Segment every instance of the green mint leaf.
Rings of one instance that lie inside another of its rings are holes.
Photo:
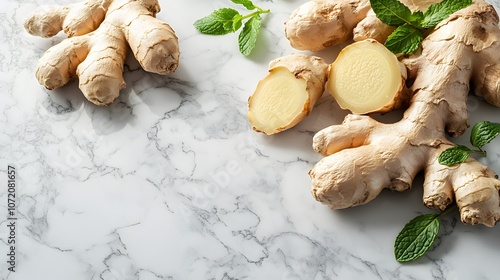
[[[196,21],[195,21],[194,25],[197,30],[204,34],[215,35],[223,35],[237,31],[233,28],[235,27],[234,21],[238,16],[242,17],[241,16],[238,11],[230,8],[222,8],[215,11],[209,15]],[[240,20],[240,27],[241,25],[241,18]]]
[[[238,30],[241,27],[242,23],[243,16],[239,13],[235,15],[234,16],[231,21],[224,21],[223,25],[224,29],[229,30],[231,31],[229,32],[234,32]]]
[[[472,129],[471,134],[470,141],[472,145],[480,149],[485,145],[492,141],[496,137],[497,137],[500,132],[500,123],[494,123],[487,121],[481,121],[483,122],[476,123]]]
[[[417,12],[412,13],[408,19],[409,22],[414,26],[418,28],[422,28],[422,23],[424,19],[424,13],[420,11],[415,11]]]
[[[437,214],[428,214],[419,216],[411,220],[409,223],[405,225],[403,229],[398,235],[395,241],[394,248],[395,257],[398,262],[407,262],[412,261],[424,255],[434,242],[439,231],[440,225]]]
[[[424,13],[424,18],[422,22],[422,28],[429,28],[433,27],[446,18],[457,11],[467,7],[472,4],[472,0],[444,0],[444,1],[431,5],[428,8]]]
[[[441,165],[452,166],[458,164],[459,164],[465,161],[473,151],[466,146],[460,145],[459,146],[455,146],[447,149],[441,153],[438,157],[438,161]]]
[[[392,26],[396,27],[408,23],[411,15],[412,14],[409,8],[397,0],[370,0],[370,4],[372,8],[376,15],[376,17],[386,24]]]
[[[404,25],[397,27],[395,31],[386,39],[385,45],[389,50],[396,54],[402,53],[407,54],[411,53],[417,49],[420,45],[423,39],[423,33],[415,27],[408,24],[404,24]]]
[[[256,43],[257,37],[261,27],[261,17],[257,14],[249,19],[245,24],[238,38],[239,48],[240,52],[245,56],[249,55],[254,48]]]
[[[242,25],[243,16],[239,14],[237,14],[233,19],[233,32],[237,31]]]
[[[253,10],[257,8],[250,0],[231,0],[232,2],[237,4],[241,4],[246,8],[249,10]]]

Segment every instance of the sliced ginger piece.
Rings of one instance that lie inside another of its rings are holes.
[[[375,112],[383,113],[400,107],[406,96],[405,94],[406,68],[398,61],[397,57],[384,46],[372,38],[346,46],[339,54],[336,60],[330,67],[327,88],[342,109],[347,109],[356,114],[376,113]]]
[[[269,135],[278,133],[294,126],[310,113],[317,101],[324,91],[324,85],[327,78],[328,66],[321,58],[297,54],[293,54],[288,56],[277,59],[271,62],[269,68],[269,74],[262,80],[258,84],[256,89],[248,101],[249,106],[248,117],[250,123],[255,131],[262,132]]]
[[[276,67],[270,71],[269,75],[259,83],[257,88],[254,94],[249,101],[250,111],[247,115],[255,130],[263,132],[267,134],[273,134],[283,130],[286,128],[296,124],[298,119],[302,119],[307,111],[308,103],[308,95],[306,91],[306,81],[302,79],[297,79],[286,67]]]

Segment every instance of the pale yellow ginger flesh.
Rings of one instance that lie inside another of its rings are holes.
[[[284,129],[297,118],[304,114],[304,108],[308,108],[308,96],[306,90],[306,81],[302,79],[297,79],[289,70],[284,67],[277,67],[272,70],[268,76],[259,83],[255,92],[249,101],[249,107],[248,118],[253,125],[253,129],[268,134],[273,134]]]
[[[296,125],[311,112],[316,102],[324,91],[324,85],[326,81],[328,65],[320,58],[297,54],[293,54],[273,61],[270,64],[269,74],[262,80],[258,84],[255,91],[250,97],[248,101],[248,119],[254,130],[260,132],[270,135],[283,131]]]
[[[347,116],[342,124],[329,127],[318,132],[313,138],[313,149],[325,156],[309,172],[312,182],[312,194],[319,201],[335,209],[351,207],[364,204],[372,200],[385,188],[402,191],[410,188],[416,175],[423,171],[424,176],[423,191],[423,201],[426,206],[442,210],[455,202],[459,208],[461,220],[465,223],[493,226],[500,220],[500,181],[495,173],[471,157],[462,164],[450,167],[439,164],[437,158],[442,151],[454,145],[448,139],[446,134],[454,136],[463,134],[469,126],[467,112],[467,97],[470,91],[496,106],[500,106],[500,39],[499,18],[494,8],[483,0],[474,0],[472,5],[453,14],[426,33],[426,37],[417,51],[399,59],[408,69],[408,89],[411,99],[402,119],[396,123],[388,124],[380,123],[369,117],[351,114]],[[304,30],[299,26],[302,21],[311,33],[307,35],[297,31],[288,36],[292,45],[300,45],[301,49],[314,50],[343,42],[346,34],[353,34],[355,40],[373,38],[383,43],[393,28],[382,24],[370,9],[358,9],[370,4],[368,0],[312,0],[299,7],[288,22],[297,25],[286,30]],[[431,4],[442,0],[429,0],[421,1],[401,0],[412,10],[424,10]],[[326,21],[331,26],[336,26],[340,35],[332,39],[329,32],[321,36]],[[312,45],[301,44],[311,38],[312,34],[317,37]]]
[[[36,71],[36,76],[40,84],[50,90],[58,88],[66,84],[75,76],[79,76],[79,87],[87,99],[97,105],[110,105],[119,95],[119,91],[125,87],[125,82],[123,78],[123,68],[129,47],[137,60],[146,71],[161,74],[167,74],[176,70],[179,63],[179,49],[178,40],[172,28],[167,24],[155,18],[156,14],[161,10],[157,0],[87,0],[87,1],[64,6],[55,6],[41,8],[33,13],[25,22],[24,27],[30,34],[46,38],[53,36],[62,30],[70,37],[58,44],[48,49],[39,61]]]
[[[397,57],[384,46],[375,40],[371,39],[363,40],[349,45],[342,50],[335,61],[330,67],[329,77],[326,88],[333,96],[341,108],[349,110],[355,114],[362,114],[378,112],[383,113],[398,108],[404,100],[404,87],[406,79],[406,68],[398,61]]]

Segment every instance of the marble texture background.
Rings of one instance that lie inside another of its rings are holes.
[[[0,279],[80,280],[239,279],[498,279],[497,267],[500,256],[500,227],[490,228],[460,224],[457,212],[445,218],[436,245],[426,256],[410,264],[399,264],[393,257],[393,241],[405,223],[418,214],[433,212],[422,205],[422,178],[417,179],[412,192],[400,193],[384,192],[374,201],[364,206],[335,212],[315,201],[310,194],[310,180],[306,172],[321,158],[310,149],[313,133],[331,124],[340,123],[345,115],[327,94],[322,97],[315,111],[303,122],[289,131],[270,137],[253,132],[246,121],[247,99],[259,80],[264,77],[270,60],[294,51],[284,37],[283,24],[290,12],[306,0],[256,0],[255,4],[273,11],[263,20],[263,29],[254,53],[246,58],[238,53],[236,34],[214,37],[199,34],[192,25],[195,20],[220,7],[232,5],[229,0],[160,0],[162,11],[157,15],[176,30],[181,46],[181,65],[173,75],[161,76],[144,72],[133,58],[128,58],[124,74],[127,86],[117,101],[108,107],[97,107],[86,101],[74,81],[60,89],[48,92],[37,83],[34,72],[37,61],[48,48],[65,38],[62,34],[50,39],[32,37],[23,30],[22,23],[29,13],[41,4],[67,4],[70,0],[3,0],[0,6],[0,252]],[[17,264],[15,273],[7,271],[7,165],[17,168]],[[471,124],[481,120],[500,121],[500,111],[472,96],[469,104]],[[481,160],[500,173],[500,139],[486,147],[490,157]],[[317,53],[330,62],[335,58],[337,48]],[[468,133],[456,141],[462,144],[468,142]],[[397,112],[379,118],[398,118]]]

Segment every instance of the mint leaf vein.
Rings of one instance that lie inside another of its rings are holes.
[[[409,24],[405,24],[396,28],[396,29],[387,39],[385,45],[389,50],[396,54],[402,53],[407,54],[411,53],[416,50],[419,46],[423,39],[423,35],[421,31],[415,27]]]
[[[397,0],[370,0],[370,4],[377,17],[383,22],[388,25],[396,27],[404,24],[409,23],[409,19],[411,15],[411,10],[403,4]]]
[[[394,250],[396,260],[400,262],[405,262],[412,261],[424,255],[427,250],[432,246],[439,231],[440,225],[437,214],[428,214],[424,215],[418,216],[405,225],[402,231],[400,232],[395,241]]]
[[[239,15],[239,12],[233,9],[229,8],[222,8],[213,12],[209,15],[196,21],[195,21],[194,25],[197,30],[204,34],[215,35],[222,35],[234,32],[233,23],[234,19]]]
[[[238,37],[239,47],[240,52],[245,56],[249,55],[254,48],[256,44],[257,37],[261,27],[261,18],[258,14],[251,17],[245,24],[242,31]]]
[[[436,26],[440,22],[448,17],[455,12],[464,8],[472,4],[472,0],[445,0],[435,4],[430,5],[428,9],[424,13],[424,18],[422,22],[422,28],[430,28]]]

